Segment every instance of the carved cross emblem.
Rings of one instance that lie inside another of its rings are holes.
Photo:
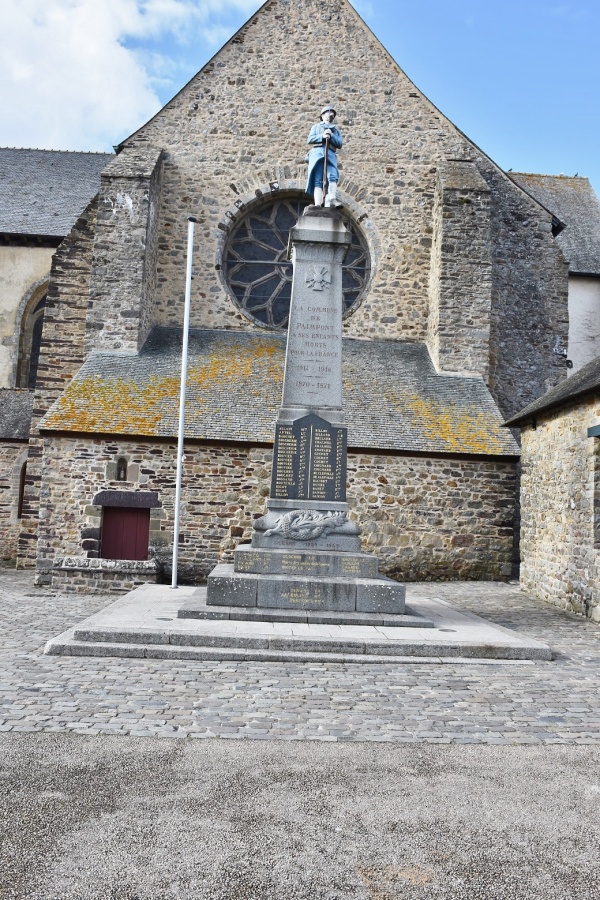
[[[329,271],[329,269],[325,266],[319,268],[314,267],[312,274],[306,274],[306,285],[314,291],[322,291],[331,284],[331,277]]]

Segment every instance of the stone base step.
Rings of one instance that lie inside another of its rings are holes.
[[[403,662],[429,661],[433,664],[451,661],[551,660],[551,649],[541,642],[485,621],[478,616],[453,608],[440,599],[422,597],[410,598],[410,613],[421,618],[421,627],[391,627],[386,624],[371,625],[251,620],[178,618],[179,609],[190,602],[206,604],[206,587],[181,587],[175,590],[166,585],[143,585],[47,643],[45,652],[52,655],[113,656],[155,659],[293,663],[312,662],[335,663],[381,663],[395,666]],[[434,626],[422,627],[428,619]],[[281,611],[262,610],[279,615]]]
[[[288,550],[255,548],[251,545],[238,545],[234,553],[234,572],[239,573],[269,575],[285,575],[311,577],[375,578],[379,576],[378,558],[371,554],[357,552],[353,553],[316,550],[310,551],[303,549]]]
[[[366,638],[358,638],[344,635],[343,630],[334,637],[324,637],[307,634],[262,634],[256,631],[250,635],[235,629],[229,633],[215,633],[208,630],[203,631],[200,622],[196,633],[185,629],[128,628],[105,626],[100,627],[86,626],[72,628],[72,640],[75,644],[100,646],[108,644],[125,647],[145,646],[152,649],[152,655],[159,655],[157,647],[175,647],[191,651],[196,648],[202,651],[213,649],[226,649],[245,654],[259,651],[261,655],[270,652],[285,654],[293,653],[325,655],[329,659],[331,654],[339,654],[365,657],[382,656],[390,660],[398,656],[457,656],[485,658],[532,658],[529,648],[524,652],[518,647],[497,647],[475,642],[471,643],[415,639],[411,643],[410,638],[400,641],[386,640],[384,636],[370,635]],[[172,655],[170,650],[164,657]]]
[[[396,656],[391,657],[387,655],[317,652],[272,651],[229,648],[190,647],[166,645],[112,643],[108,642],[94,643],[87,641],[65,641],[61,643],[56,639],[48,643],[44,652],[49,655],[105,657],[210,661],[214,662],[223,661],[293,663],[380,664],[408,664],[412,665],[449,663],[510,663],[527,664],[527,660],[503,659],[492,658],[482,661],[476,657],[416,655]]]
[[[433,621],[415,613],[405,607],[405,614],[370,613],[274,609],[257,607],[209,606],[203,599],[191,598],[178,609],[178,619],[196,619],[271,622],[301,623],[335,625],[359,625],[407,628],[433,628]]]
[[[212,570],[207,579],[207,603],[211,606],[230,606],[281,609],[370,613],[404,614],[406,587],[384,576],[369,578],[259,574],[235,572],[232,564],[220,563]]]

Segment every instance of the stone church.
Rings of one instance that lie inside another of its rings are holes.
[[[6,383],[1,451],[12,461],[0,503],[0,539],[16,546],[17,566],[37,566],[37,582],[107,591],[168,577],[172,546],[187,217],[196,216],[180,558],[182,578],[199,582],[241,542],[249,541],[253,519],[263,514],[269,487],[275,416],[280,401],[292,272],[287,255],[288,231],[310,199],[306,193],[306,136],[325,102],[334,105],[343,139],[338,196],[353,240],[344,265],[344,392],[348,430],[348,502],[363,531],[363,549],[379,556],[384,572],[399,579],[506,578],[511,574],[519,450],[514,434],[501,424],[567,376],[569,260],[561,246],[565,223],[544,196],[507,174],[452,124],[410,81],[346,0],[269,0],[161,112],[99,162],[90,178],[89,201],[52,256],[33,388]],[[30,404],[32,422],[23,433],[24,407]],[[330,65],[333,34],[337,64]]]

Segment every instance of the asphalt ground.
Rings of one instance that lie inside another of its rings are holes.
[[[370,898],[376,900],[399,898],[596,898],[600,895],[599,747],[511,747],[257,742],[189,741],[149,738],[8,734],[0,738],[3,813],[1,826],[3,898],[46,900],[166,900],[172,898],[213,898],[222,900]]]
[[[174,898],[374,898],[597,898],[600,894],[600,626],[539,603],[509,584],[435,585],[435,596],[553,645],[553,662],[369,665],[182,662],[42,656],[44,642],[107,604],[112,598],[69,595],[33,588],[31,573],[0,572],[0,897],[54,900],[158,900]],[[414,586],[430,597],[432,585]]]

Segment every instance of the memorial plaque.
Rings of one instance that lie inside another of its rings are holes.
[[[347,429],[342,426],[334,426],[319,416],[309,415],[296,420],[292,425],[280,424],[276,425],[271,492],[271,498],[284,499],[345,502],[346,496],[346,463]]]

